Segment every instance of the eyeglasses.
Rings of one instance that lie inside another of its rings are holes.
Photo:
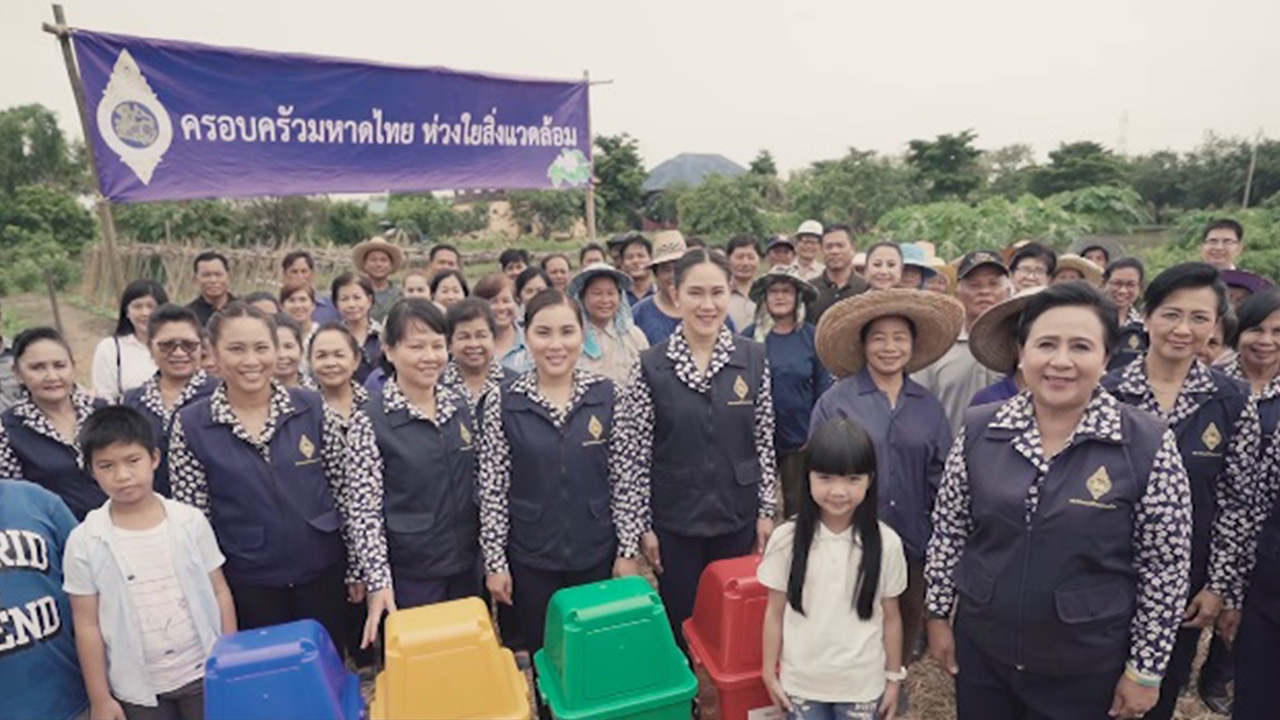
[[[1240,244],[1240,240],[1237,238],[1206,238],[1202,240],[1202,245],[1213,247],[1233,247]]]
[[[194,355],[201,347],[201,343],[197,341],[175,340],[157,341],[156,346],[163,355],[170,355],[180,349],[188,355]]]
[[[1124,289],[1135,290],[1139,288],[1139,284],[1137,282],[1108,280],[1106,284],[1107,287],[1115,289]]]
[[[1014,275],[1023,277],[1036,278],[1046,277],[1048,273],[1046,268],[1041,267],[1020,265],[1012,271]]]

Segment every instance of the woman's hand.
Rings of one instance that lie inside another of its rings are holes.
[[[363,582],[347,583],[347,599],[349,603],[355,604],[364,603],[366,595],[366,587]]]
[[[126,716],[121,705],[112,697],[107,697],[100,701],[95,701],[91,702],[89,713],[90,720],[126,720]]]
[[[512,591],[513,583],[511,574],[508,572],[492,573],[486,576],[486,587],[493,598],[497,601],[510,606],[513,604],[512,597]]]
[[[393,589],[389,587],[368,593],[367,597],[368,605],[367,615],[361,644],[361,648],[366,648],[370,646],[376,641],[379,627],[383,615],[395,612],[396,608]]]
[[[653,568],[655,573],[659,575],[663,572],[661,561],[660,548],[660,544],[655,532],[651,530],[643,534],[641,542],[642,553]]]
[[[1216,626],[1217,630],[1221,635],[1228,646],[1233,646],[1238,635],[1242,614],[1240,609],[1223,609],[1217,619]]]
[[[637,559],[632,558],[617,557],[613,567],[613,577],[617,578],[622,577],[640,575],[640,569]]]
[[[762,679],[774,706],[788,712],[793,712],[792,703],[782,687],[776,672],[768,673],[763,673]]]
[[[878,708],[878,716],[879,720],[895,720],[898,704],[898,700],[901,689],[901,683],[897,681],[889,680],[886,684],[885,690]]]
[[[770,518],[761,518],[757,520],[757,528],[755,554],[763,554],[769,538],[773,531],[774,527],[774,521]]]
[[[1223,608],[1223,597],[1205,588],[1194,596],[1186,609],[1185,616],[1184,628],[1206,628],[1212,625]]]
[[[1126,674],[1121,676],[1114,693],[1112,706],[1109,712],[1110,717],[1126,720],[1140,718],[1156,704],[1159,698],[1160,687],[1142,687]]]
[[[926,624],[929,648],[930,654],[938,664],[950,674],[954,676],[958,673],[958,666],[956,660],[955,640],[953,631],[950,621],[945,619],[929,619]]]

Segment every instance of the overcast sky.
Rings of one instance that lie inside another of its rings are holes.
[[[1133,153],[1159,149],[1191,150],[1209,132],[1250,137],[1261,128],[1280,136],[1280,3],[1275,0],[1078,0],[1052,3],[1033,0],[857,0],[617,1],[609,0],[307,0],[65,0],[72,26],[143,36],[553,78],[575,78],[585,71],[614,83],[592,89],[593,130],[599,134],[629,133],[638,138],[648,167],[682,151],[721,153],[744,165],[763,147],[772,151],[784,171],[842,154],[850,146],[901,154],[910,139],[973,128],[983,149],[1028,142],[1042,156],[1062,141],[1090,139]],[[81,135],[56,39],[39,31],[52,12],[45,0],[0,0],[0,107],[38,102],[56,109],[64,128]]]

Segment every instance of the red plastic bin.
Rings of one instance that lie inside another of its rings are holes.
[[[752,555],[710,563],[700,578],[693,616],[681,626],[694,661],[705,668],[718,694],[719,716],[722,720],[747,720],[750,711],[773,705],[761,678],[763,622],[767,605],[768,589],[759,583],[756,575],[761,556]]]

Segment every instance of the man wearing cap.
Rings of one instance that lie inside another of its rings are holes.
[[[783,234],[772,237],[767,247],[765,257],[768,270],[781,267],[789,267],[795,265],[796,257],[796,251],[795,242]]]
[[[824,228],[820,222],[811,219],[803,221],[795,233],[795,249],[797,270],[801,279],[811,282],[817,279],[825,269],[825,265],[818,260],[822,247],[822,240],[824,233]]]
[[[374,237],[357,245],[353,250],[353,263],[356,269],[370,280],[375,292],[371,317],[380,323],[384,320],[390,308],[402,295],[402,289],[390,279],[404,265],[404,254],[401,248],[381,237]]]
[[[817,299],[808,306],[807,320],[816,325],[825,311],[840,300],[857,295],[867,290],[869,286],[866,280],[854,271],[853,264],[855,249],[852,230],[848,225],[837,225],[829,226],[822,238],[822,249],[826,267],[812,282],[819,292]]]
[[[941,359],[913,375],[913,379],[936,396],[945,408],[953,433],[957,433],[963,424],[965,412],[972,398],[982,389],[1000,380],[1002,375],[983,366],[976,360],[970,348],[968,332],[982,313],[1009,297],[1012,285],[1000,254],[993,250],[977,250],[964,255],[957,269],[958,282],[956,296],[965,307],[965,326],[955,344]]]

